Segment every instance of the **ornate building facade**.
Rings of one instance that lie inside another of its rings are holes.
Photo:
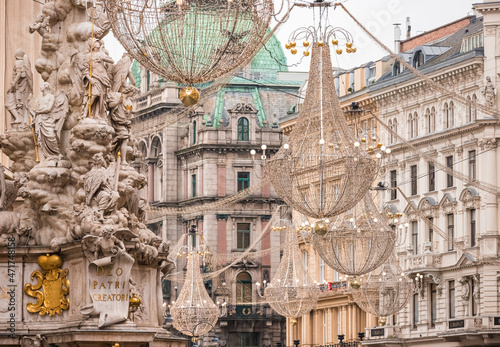
[[[141,82],[141,95],[136,99],[137,111],[134,121],[134,132],[140,140],[139,146],[143,159],[135,164],[138,170],[146,172],[149,184],[143,196],[156,207],[199,207],[201,212],[176,216],[164,216],[148,220],[149,226],[174,244],[185,233],[196,230],[220,257],[228,259],[248,248],[267,226],[273,213],[282,202],[269,184],[265,184],[241,201],[214,211],[204,209],[204,205],[215,202],[251,186],[258,186],[262,176],[261,145],[267,145],[266,154],[271,155],[279,149],[283,140],[282,131],[277,122],[278,117],[289,112],[296,101],[296,94],[302,82],[300,74],[288,73],[286,67],[286,59],[278,41],[274,36],[267,45],[273,56],[263,48],[248,67],[244,68],[235,78],[188,117],[170,126],[168,112],[179,106],[178,95],[180,87],[163,81],[147,71],[134,67],[133,72]],[[268,307],[258,304],[255,282],[269,281],[280,261],[280,252],[272,252],[256,257],[251,257],[233,266],[220,277],[206,283],[207,290],[215,301],[225,300],[230,303],[227,314],[219,320],[216,330],[220,346],[257,347],[270,346],[285,339],[285,321]],[[252,248],[252,252],[279,247],[285,236],[274,232],[267,235]],[[183,282],[164,281],[164,301],[175,301]],[[177,272],[185,267],[182,259],[177,262]],[[259,153],[255,156],[249,154],[252,149]],[[205,344],[213,337],[208,336]]]
[[[382,121],[388,126],[380,132],[393,154],[384,161],[381,180],[390,189],[381,193],[382,206],[386,212],[404,213],[404,223],[397,228],[399,244],[396,250],[398,259],[404,271],[414,278],[417,289],[407,306],[397,314],[388,318],[388,325],[382,329],[367,329],[367,345],[380,346],[426,345],[461,346],[499,345],[500,339],[498,264],[498,216],[499,212],[496,194],[479,189],[475,183],[498,186],[498,120],[480,113],[475,103],[490,105],[498,109],[498,101],[494,93],[499,83],[497,72],[498,48],[497,25],[500,12],[497,5],[486,2],[475,7],[484,17],[470,16],[402,43],[411,49],[402,51],[401,56],[410,64],[447,89],[460,95],[466,102],[461,103],[450,95],[442,95],[394,62],[391,70],[370,87],[368,92],[379,108]],[[459,172],[455,176],[441,169],[436,163]],[[409,144],[418,150],[418,154],[410,149]]]

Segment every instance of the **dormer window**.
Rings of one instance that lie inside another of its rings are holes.
[[[400,74],[401,72],[401,64],[399,62],[395,62],[393,66],[393,76],[396,76]]]
[[[418,51],[416,51],[413,58],[413,67],[417,68],[425,64],[425,57],[422,51],[420,50]]]
[[[482,33],[478,33],[480,34],[470,36],[463,39],[462,45],[461,48],[461,53],[469,52],[474,50],[479,47],[483,47],[484,45],[484,41],[483,43],[484,38],[484,34]]]

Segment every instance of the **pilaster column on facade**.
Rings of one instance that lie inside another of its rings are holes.
[[[480,292],[479,311],[482,316],[489,316],[498,314],[498,303],[500,292],[499,288],[500,272],[498,269],[498,266],[494,265],[485,264],[480,275]]]
[[[223,254],[227,253],[227,221],[229,216],[226,214],[218,214],[216,215],[217,223],[217,249],[218,253]]]
[[[477,161],[477,152],[476,155],[476,173],[479,179],[494,186],[497,186],[497,158],[496,139],[492,139],[490,140],[483,140],[484,145],[483,145],[486,150],[483,154],[484,156],[484,160]],[[485,192],[486,210],[486,234],[493,235],[498,235],[498,208],[497,197],[496,195]],[[485,169],[487,164],[487,169],[479,170],[480,164],[484,165]]]
[[[197,174],[197,180],[196,191],[197,189],[196,195],[197,197],[201,197],[204,196],[204,188],[205,186],[203,178],[203,165],[201,165],[198,167]]]
[[[151,202],[155,201],[155,163],[156,165],[158,159],[156,158],[147,158],[146,160],[148,167],[148,181],[147,183],[148,187],[147,192],[148,190],[148,201]]]
[[[261,249],[264,250],[270,249],[271,245],[271,233],[268,232],[262,239],[261,244]],[[260,216],[261,224],[261,232],[266,229],[269,222],[272,216],[270,215],[262,215]],[[262,256],[262,265],[265,266],[271,266],[271,257],[270,253],[266,253],[266,254]]]
[[[226,176],[226,165],[218,164],[217,167],[217,195],[218,197],[222,197],[226,196],[226,183],[227,185]]]

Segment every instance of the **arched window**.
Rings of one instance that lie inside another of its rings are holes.
[[[157,160],[149,164],[148,170],[153,170],[148,179],[148,185],[153,185],[153,189],[149,190],[153,192],[153,196],[149,196],[149,201],[161,201],[162,197],[162,184],[163,182],[162,167],[161,165],[163,157],[162,152],[162,145],[161,141],[159,137],[155,137],[152,142],[149,157]]]
[[[393,128],[394,134],[393,132],[394,138],[394,143],[398,142],[398,139],[396,135],[398,134],[398,123],[396,118],[394,118],[393,121]]]
[[[421,66],[424,65],[424,57],[425,59],[423,52],[420,50],[415,53],[413,61],[413,65],[416,69],[417,68]]]
[[[389,120],[388,123],[388,127],[390,131],[389,130],[388,138],[388,142],[389,144],[393,144],[394,139],[393,132],[393,125],[392,120]]]
[[[455,110],[454,103],[452,100],[449,105],[450,124],[450,127],[454,127],[455,125]]]
[[[472,115],[471,119],[473,120],[477,120],[477,98],[476,94],[473,94],[472,99]]]
[[[249,122],[247,118],[243,117],[238,120],[238,130],[237,128],[238,134],[238,141],[249,141]]]
[[[192,144],[196,144],[197,138],[196,139],[197,135],[196,121],[193,121],[192,132]]]
[[[415,111],[413,118],[413,124],[414,122],[413,131],[413,137],[418,137],[419,133],[418,128],[419,130],[419,117],[417,113]]]
[[[396,76],[400,74],[401,72],[401,66],[399,62],[396,62],[393,66],[393,76]]]
[[[427,108],[425,112],[425,125],[427,133],[428,134],[432,132],[431,125],[431,113],[429,108]]]
[[[430,117],[430,132],[435,132],[436,130],[436,112],[435,107],[433,107],[431,108]]]
[[[443,110],[444,116],[445,129],[451,128],[450,127],[450,112],[449,108],[448,103],[445,103],[444,106]]]
[[[252,278],[250,274],[246,272],[242,272],[237,275],[236,280],[236,297],[237,303],[252,303]]]
[[[408,117],[408,138],[413,138],[414,130],[413,114],[411,112]]]

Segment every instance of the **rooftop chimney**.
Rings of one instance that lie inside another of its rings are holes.
[[[401,29],[400,27],[401,23],[395,23],[394,26],[394,50],[396,54],[398,54],[400,53],[401,45]]]
[[[406,22],[406,27],[407,35],[406,39],[410,39],[411,37],[411,26],[410,17],[407,17]]]

